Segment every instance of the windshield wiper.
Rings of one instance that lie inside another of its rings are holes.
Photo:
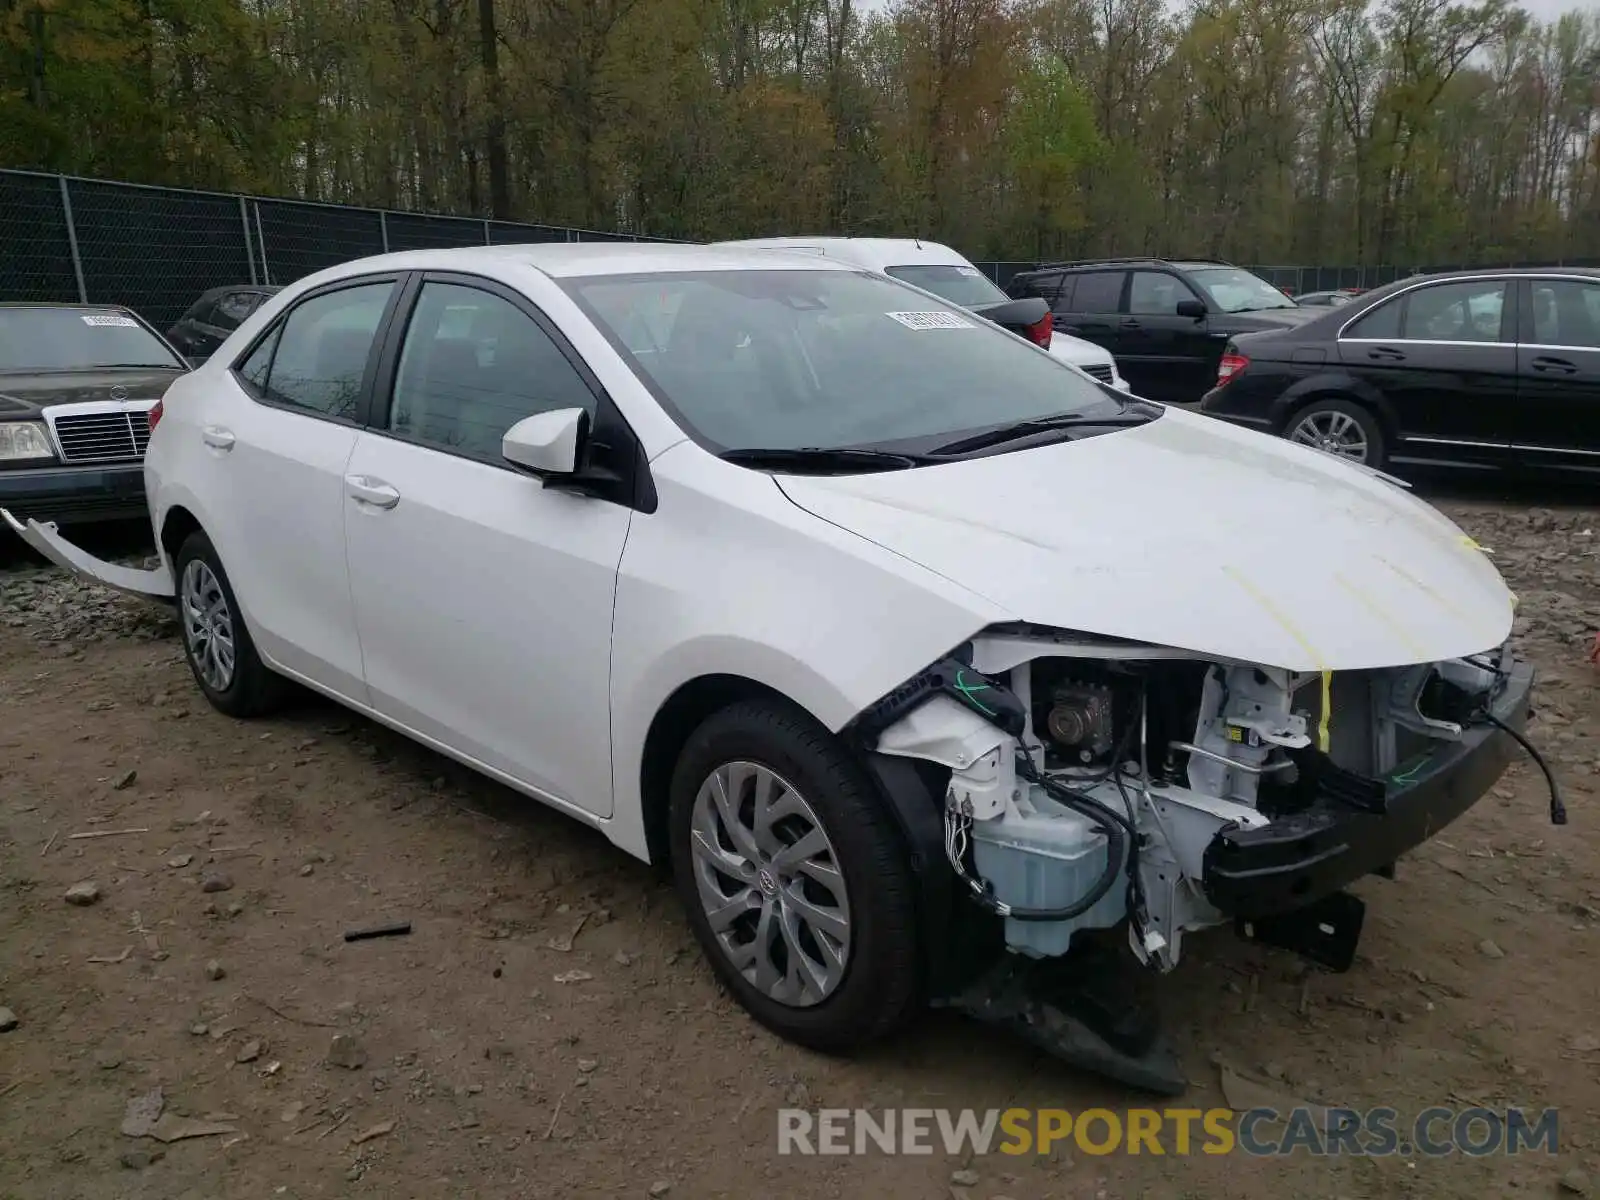
[[[945,461],[937,456],[849,447],[813,447],[773,448],[751,447],[725,450],[717,456],[724,460],[740,465],[760,468],[765,467],[800,473],[843,473],[863,471],[906,469]]]
[[[987,448],[1043,433],[1085,427],[1123,428],[1141,425],[1155,419],[1160,412],[1140,409],[1131,409],[1099,418],[1079,413],[1027,420],[989,430],[935,448],[933,453],[939,456],[956,455]]]

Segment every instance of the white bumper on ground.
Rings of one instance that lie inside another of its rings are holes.
[[[119,591],[150,600],[169,601],[175,597],[175,588],[170,571],[165,564],[153,569],[134,568],[97,559],[61,537],[53,522],[44,524],[32,519],[20,520],[6,509],[0,509],[0,517],[28,545],[56,565]]]

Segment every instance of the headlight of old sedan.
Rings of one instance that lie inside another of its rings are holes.
[[[33,421],[0,422],[0,462],[9,462],[38,459],[54,459],[45,423]]]

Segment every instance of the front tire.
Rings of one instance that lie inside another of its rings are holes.
[[[199,687],[213,707],[230,716],[243,719],[263,715],[276,707],[284,692],[284,681],[266,667],[257,653],[220,558],[205,533],[196,530],[183,541],[175,560],[178,612],[186,659]]]
[[[676,884],[697,938],[721,981],[760,1023],[789,1040],[824,1052],[843,1053],[885,1035],[905,1017],[917,990],[916,920],[910,871],[900,833],[860,768],[826,730],[792,707],[769,700],[738,703],[712,716],[686,741],[671,784],[670,842]]]
[[[1331,453],[1338,457],[1373,468],[1382,468],[1386,457],[1386,447],[1382,428],[1374,415],[1363,406],[1345,399],[1316,400],[1293,414],[1285,426],[1283,436],[1289,441]]]

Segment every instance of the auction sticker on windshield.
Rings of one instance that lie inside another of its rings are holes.
[[[930,312],[890,312],[885,314],[911,330],[953,329],[974,328],[971,322],[954,313],[945,311],[932,311]]]
[[[115,314],[88,314],[81,317],[86,325],[97,327],[127,327],[138,328],[136,321],[128,317]]]

